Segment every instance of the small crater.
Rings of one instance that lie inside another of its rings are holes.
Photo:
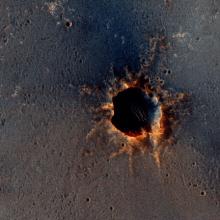
[[[159,82],[159,83],[162,87],[164,84],[164,80],[161,79]]]
[[[72,21],[68,20],[66,20],[65,23],[65,27],[68,28],[72,27],[73,25]]]
[[[145,63],[146,61],[146,59],[144,57],[142,60],[142,63]]]
[[[31,20],[27,19],[25,25],[26,26],[30,24],[31,24]]]
[[[110,211],[113,211],[114,209],[111,205],[110,207]]]
[[[91,198],[87,197],[89,198],[86,198],[86,202],[91,202]]]
[[[195,163],[194,161],[192,164],[193,167],[196,167],[197,165],[196,161]]]
[[[206,191],[201,191],[200,195],[202,196],[206,196]]]

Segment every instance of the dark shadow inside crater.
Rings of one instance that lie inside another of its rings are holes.
[[[155,118],[155,115],[158,108],[158,105],[154,103],[151,97],[150,97],[143,91],[139,88],[133,87],[135,88],[129,88],[123,91],[118,93],[113,99],[114,111],[114,115],[112,118],[112,123],[117,129],[126,134],[130,136],[136,136],[141,135],[143,130],[150,132],[151,130],[152,124]]]

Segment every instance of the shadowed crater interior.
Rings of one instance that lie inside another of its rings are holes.
[[[143,130],[150,132],[152,128],[152,124],[153,124],[157,115],[158,105],[150,96],[139,88],[133,87],[135,88],[129,88],[118,93],[113,99],[114,111],[114,115],[112,118],[112,124],[119,130],[127,135],[132,136],[136,136],[141,135]]]

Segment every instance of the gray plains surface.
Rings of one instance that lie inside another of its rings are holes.
[[[220,215],[219,199],[220,117],[220,0],[214,0],[58,0],[50,1],[36,0],[0,0],[0,220],[152,220],[218,220]],[[82,85],[97,85],[105,92],[107,82],[113,77],[109,70],[112,64],[116,69],[116,76],[126,64],[134,72],[140,68],[139,58],[149,50],[149,38],[164,34],[170,46],[162,61],[160,57],[148,73],[163,72],[161,66],[168,68],[172,73],[165,78],[166,87],[191,93],[192,114],[186,118],[175,134],[177,141],[163,156],[161,168],[159,170],[150,156],[145,162],[139,154],[134,157],[134,173],[130,175],[126,154],[109,160],[110,153],[118,147],[108,143],[108,137],[101,135],[87,142],[86,136],[93,127],[92,121],[93,115],[89,109],[100,104],[105,100],[105,96],[82,96],[79,91]],[[68,21],[72,22],[72,26],[65,26]]]

